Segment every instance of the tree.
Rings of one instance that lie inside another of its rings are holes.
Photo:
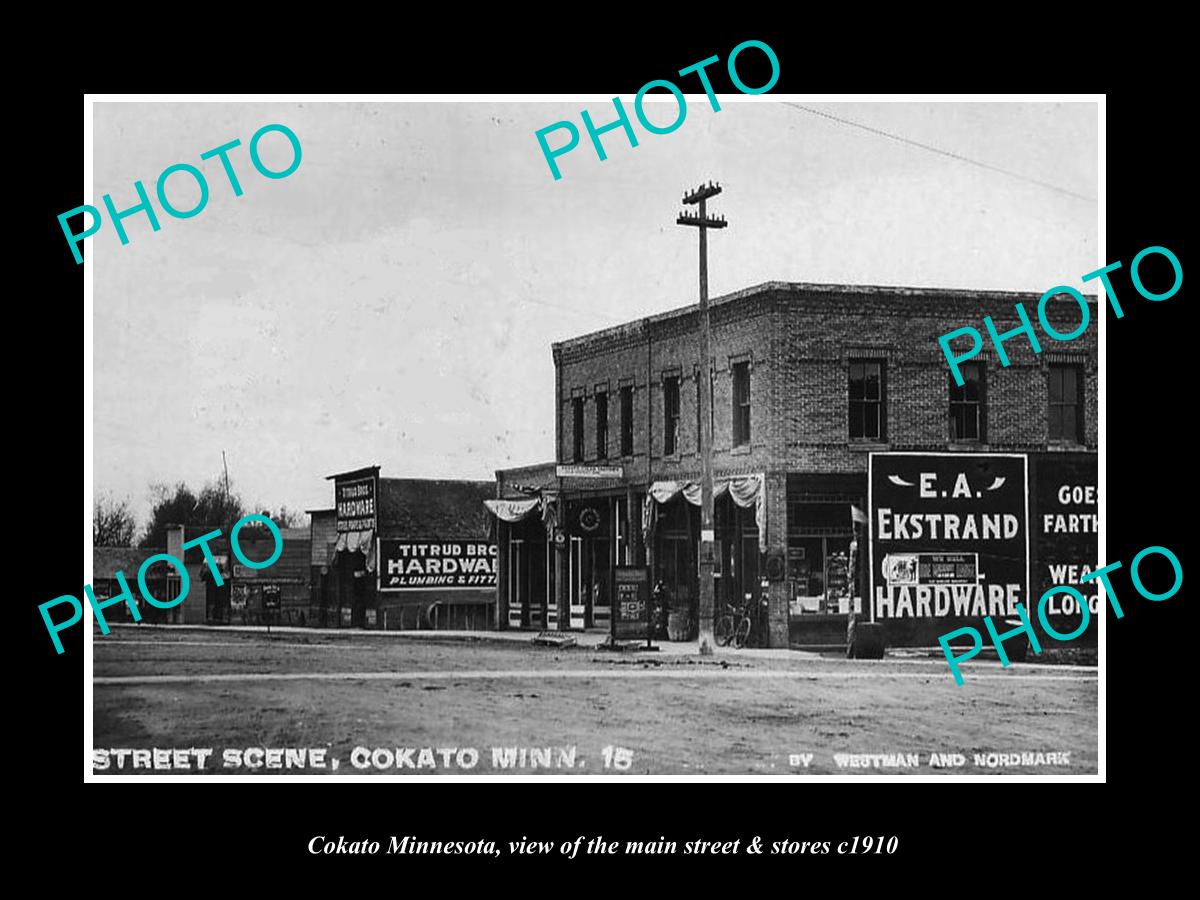
[[[136,522],[126,499],[118,500],[106,495],[102,495],[96,498],[93,521],[93,547],[127,547],[132,546],[136,529]]]
[[[265,512],[269,516],[275,524],[281,528],[298,528],[307,526],[307,513],[302,512],[290,509],[285,506],[281,506],[276,513]]]
[[[139,545],[143,547],[167,547],[167,529],[168,525],[207,526],[218,529],[227,534],[233,525],[244,513],[240,497],[234,493],[226,494],[222,483],[211,481],[197,495],[181,481],[172,487],[162,484],[152,484],[150,488],[153,503],[150,521]]]
[[[267,516],[279,529],[307,527],[307,514],[288,509],[286,506],[281,506],[275,513],[267,509],[262,509],[261,514]],[[240,539],[265,541],[271,537],[271,533],[265,525],[259,521],[255,521],[246,524],[240,531]]]
[[[234,523],[246,514],[241,498],[235,493],[226,494],[223,484],[210,481],[200,492],[197,501],[194,524],[212,524],[227,532],[231,529]]]

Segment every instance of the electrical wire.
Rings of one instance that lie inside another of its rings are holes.
[[[1003,174],[1088,202],[1096,202],[1097,198],[1085,195],[1020,173],[971,158],[880,129],[797,103],[783,101],[783,104],[838,123],[847,125],[958,161]]]

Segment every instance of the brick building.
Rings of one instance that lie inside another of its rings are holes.
[[[906,602],[951,603],[952,590],[935,579],[896,593],[877,588],[877,604],[863,604],[870,584],[882,580],[868,544],[869,466],[892,467],[900,453],[945,455],[947,466],[974,464],[972,482],[1013,462],[1027,474],[995,477],[1022,507],[1016,518],[1028,549],[1010,593],[1029,607],[1054,580],[1050,566],[1094,567],[1098,373],[1094,324],[1074,341],[1056,342],[1039,329],[1040,355],[1021,334],[1004,343],[1011,364],[1003,367],[991,343],[963,369],[965,386],[955,385],[936,338],[991,315],[1000,334],[1021,325],[1013,305],[1021,302],[1035,323],[1039,295],[1009,292],[769,282],[711,301],[717,606],[747,597],[767,600],[762,642],[774,646],[822,643],[821,633],[842,633],[850,610],[881,618],[893,644],[933,644],[955,616],[907,614]],[[496,473],[501,529],[497,620],[509,627],[554,627],[561,602],[571,606],[570,627],[603,627],[610,616],[613,566],[644,565],[666,583],[674,605],[697,611],[699,434],[698,308],[692,305],[555,344],[556,462]],[[908,554],[926,568],[980,565],[978,556],[937,542]],[[1060,297],[1047,305],[1048,319],[1061,334],[1073,331],[1081,319],[1078,303]],[[556,529],[564,534],[556,551],[546,541]],[[1097,319],[1095,298],[1088,298],[1090,317]],[[987,589],[982,572],[971,579]]]

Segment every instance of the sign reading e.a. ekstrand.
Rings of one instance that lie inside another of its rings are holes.
[[[379,539],[379,589],[385,591],[444,589],[495,589],[497,582],[497,546],[486,542]]]
[[[958,454],[872,453],[869,460],[870,550],[870,588],[875,618],[1013,617],[1018,602],[1029,608],[1029,551],[1027,458],[1021,454]]]

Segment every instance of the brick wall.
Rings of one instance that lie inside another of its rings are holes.
[[[714,300],[711,305],[714,406],[714,469],[717,475],[760,472],[766,476],[768,522],[765,552],[787,548],[787,473],[866,475],[870,450],[1056,452],[1097,449],[1097,303],[1089,297],[1090,326],[1073,342],[1056,342],[1041,330],[1036,314],[1040,295],[1006,292],[767,283]],[[609,391],[608,464],[621,463],[628,483],[698,478],[701,466],[697,450],[697,310],[690,306],[554,345],[558,399],[558,461],[573,462],[573,397],[584,398],[584,463],[597,463],[595,387],[602,385]],[[949,416],[950,370],[937,337],[966,325],[983,334],[983,349],[973,361],[984,364],[986,441],[951,442]],[[881,442],[852,441],[849,436],[849,368],[852,358],[885,361],[886,434]],[[1083,445],[1061,445],[1048,441],[1048,366],[1060,362],[1080,365],[1083,370]],[[751,437],[748,446],[733,447],[733,363],[744,360],[750,363]],[[982,320],[990,314],[1000,334],[1021,324],[1013,304],[1023,303],[1043,352],[1035,354],[1024,334],[1004,342],[1010,365],[1002,367]],[[678,453],[663,455],[664,406],[663,377],[668,374],[681,376]],[[768,592],[770,645],[787,646],[788,602],[783,584],[772,584]],[[620,387],[624,382],[635,386],[633,455],[620,458]],[[1049,304],[1047,318],[1060,334],[1074,330],[1081,316],[1077,303],[1059,300]]]
[[[1037,295],[1013,293],[787,285],[766,285],[714,302],[711,312],[714,380],[714,466],[721,471],[766,471],[863,472],[869,449],[1056,450],[1047,438],[1048,365],[1057,362],[1079,363],[1084,369],[1084,449],[1096,449],[1097,411],[1096,305],[1090,301],[1092,323],[1082,337],[1070,342],[1054,342],[1037,326]],[[698,472],[696,368],[698,318],[692,307],[556,345],[561,387],[559,461],[573,460],[572,396],[584,397],[584,462],[596,462],[596,385],[604,384],[609,392],[608,461],[625,463],[629,476],[647,473],[647,453],[653,478],[690,477]],[[949,368],[937,341],[938,336],[968,324],[984,334],[984,349],[975,360],[984,364],[986,384],[986,441],[951,445],[949,428]],[[886,364],[886,443],[851,443],[848,430],[848,366],[855,357],[883,359]],[[748,447],[732,447],[732,362],[748,359],[751,369],[751,440]],[[990,314],[1001,333],[1021,324],[1013,309],[1021,301],[1034,324],[1043,352],[1034,354],[1025,335],[1016,336],[1003,344],[1011,363],[1003,368],[981,321]],[[664,374],[681,375],[679,450],[673,457],[663,456]],[[634,455],[623,460],[619,456],[620,418],[619,386],[624,381],[635,385]],[[1056,301],[1048,305],[1048,318],[1059,332],[1070,332],[1080,319],[1077,304]]]

